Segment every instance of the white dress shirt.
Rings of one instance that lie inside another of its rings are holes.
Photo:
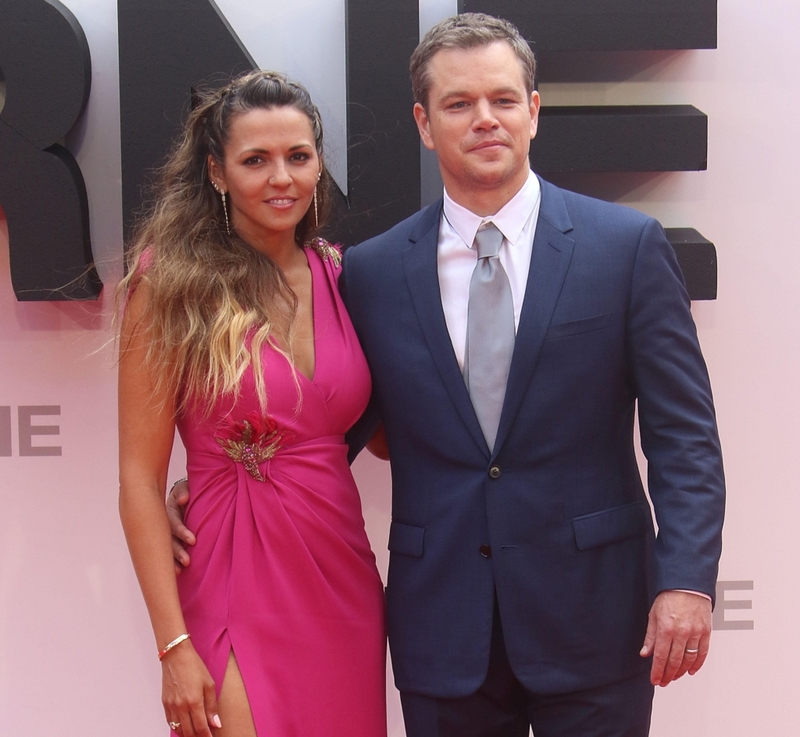
[[[438,275],[443,309],[448,330],[459,365],[463,370],[465,352],[469,291],[472,274],[477,262],[477,252],[474,246],[475,235],[483,224],[490,221],[500,230],[504,237],[499,253],[499,257],[509,279],[514,307],[515,329],[518,328],[531,259],[533,239],[538,219],[541,196],[541,188],[537,177],[530,170],[528,178],[518,193],[494,215],[481,217],[453,201],[445,189],[443,214],[440,225],[437,258]]]

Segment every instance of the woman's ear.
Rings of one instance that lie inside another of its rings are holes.
[[[220,192],[226,192],[227,190],[223,169],[213,156],[209,154],[207,166],[209,180],[216,190]]]

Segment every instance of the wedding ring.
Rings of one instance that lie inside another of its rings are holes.
[[[699,648],[697,649],[687,649],[689,648],[685,649],[685,653],[691,654],[695,654],[699,652]]]
[[[180,726],[180,722],[168,721],[168,726],[174,731],[176,731]]]

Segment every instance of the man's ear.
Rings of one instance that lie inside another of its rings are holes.
[[[413,110],[414,117],[417,125],[420,137],[425,147],[431,150],[435,150],[434,142],[430,132],[430,126],[428,117],[424,107],[419,103],[415,103]]]
[[[530,138],[533,139],[536,135],[538,128],[538,118],[540,107],[540,95],[535,89],[531,94],[530,108],[531,118]]]

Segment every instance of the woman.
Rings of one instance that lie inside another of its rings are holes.
[[[189,117],[183,137],[163,170],[155,203],[136,233],[127,277],[119,289],[127,300],[120,338],[119,395],[121,483],[119,512],[152,624],[163,671],[163,703],[169,727],[181,737],[271,737],[275,735],[374,737],[385,734],[385,657],[382,587],[364,529],[359,497],[347,464],[343,435],[364,410],[370,391],[369,373],[336,287],[340,258],[337,250],[315,235],[326,210],[329,177],[323,166],[321,120],[305,89],[272,72],[256,71],[202,97]],[[167,468],[176,426],[185,445],[192,496],[186,522],[199,534],[191,565],[176,581],[164,502]]]

